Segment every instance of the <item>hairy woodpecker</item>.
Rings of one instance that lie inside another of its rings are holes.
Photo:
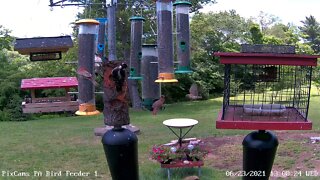
[[[113,80],[115,83],[116,87],[116,91],[118,92],[122,91],[122,87],[126,77],[126,73],[125,68],[126,70],[127,66],[125,63],[122,63],[122,64],[116,67],[112,70],[112,76]]]

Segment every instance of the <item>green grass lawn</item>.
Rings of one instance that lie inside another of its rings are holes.
[[[111,179],[107,165],[100,137],[94,137],[94,128],[99,127],[103,125],[103,115],[84,117],[77,116],[69,117],[60,117],[50,116],[37,120],[22,122],[0,122],[0,179],[15,179],[15,177],[7,177],[8,173],[12,172],[19,173],[30,173],[28,179],[47,179],[46,173],[62,172],[62,177],[50,177],[53,179],[80,179],[64,175],[66,171],[77,172],[81,171],[90,173],[89,177],[83,179],[93,179],[97,178],[106,179]],[[142,132],[138,135],[139,143],[139,167],[140,179],[145,180],[167,179],[167,175],[165,170],[161,169],[159,164],[149,160],[149,152],[153,144],[161,144],[166,143],[175,138],[168,128],[163,125],[162,121],[166,119],[184,117],[197,119],[199,122],[188,135],[188,137],[199,137],[237,135],[246,135],[251,131],[227,130],[219,130],[215,129],[215,120],[220,109],[221,105],[221,98],[211,99],[211,100],[195,102],[186,102],[167,105],[165,110],[160,112],[157,116],[152,116],[150,112],[146,111],[130,111],[131,123],[139,127]],[[312,93],[309,118],[313,120],[313,131],[320,132],[320,117],[319,104],[320,97]],[[203,166],[201,179],[207,180],[218,179],[226,179],[225,172],[211,167]],[[181,179],[188,175],[197,175],[197,169],[182,169],[173,171],[172,179]],[[34,171],[43,172],[42,177],[34,177]]]

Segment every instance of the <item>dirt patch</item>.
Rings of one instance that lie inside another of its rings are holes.
[[[320,142],[312,143],[309,137],[319,137],[320,133],[311,133],[292,131],[276,131],[275,134],[277,135],[279,142],[277,152],[272,171],[280,173],[283,178],[282,172],[287,172],[291,173],[286,177],[292,176],[291,174],[296,172],[297,173],[302,172],[301,176],[305,176],[306,171],[315,171],[320,174]],[[210,151],[210,153],[206,159],[206,164],[217,169],[228,171],[235,171],[242,170],[242,142],[245,136],[240,136],[236,136],[214,137],[210,137],[202,139],[205,143],[207,147]]]

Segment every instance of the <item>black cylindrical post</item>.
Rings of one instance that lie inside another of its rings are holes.
[[[173,49],[172,18],[172,10],[173,12],[172,0],[157,0],[156,4],[157,16],[157,40],[158,56],[158,60],[159,64],[158,65],[159,72],[158,79],[155,81],[160,83],[163,82],[178,82],[178,81],[174,76],[174,70],[173,53]]]
[[[131,37],[130,56],[130,77],[127,79],[140,80],[142,79],[140,70],[141,64],[142,53],[141,49],[143,29],[143,25],[144,17],[134,16],[130,18],[131,24]]]
[[[105,153],[108,163],[111,174],[113,180],[139,180],[138,161],[138,141],[137,137],[134,133],[127,129],[122,128],[116,129],[115,128],[106,132],[103,137],[102,141]]]
[[[116,51],[116,4],[114,0],[111,0],[111,4],[108,4],[107,7],[107,16],[108,22],[107,29],[108,45],[108,59],[109,61],[113,61],[117,60]]]
[[[157,52],[156,45],[143,45],[142,48],[142,55],[141,70],[141,74],[143,78],[142,83],[142,100],[143,106],[147,109],[151,110],[153,102],[158,99],[160,98],[160,87],[158,83],[155,83],[156,78],[157,80],[158,74],[158,65]]]
[[[272,133],[268,131],[261,130],[252,132],[245,137],[243,141],[243,167],[244,173],[243,179],[248,180],[258,179],[261,180],[265,179],[269,179],[278,145],[278,140],[276,136]]]
[[[192,72],[190,66],[190,37],[189,16],[189,8],[192,4],[190,2],[182,1],[177,1],[173,4],[176,8],[176,32],[177,42],[176,40],[177,46],[177,59],[179,63],[178,68],[175,72],[176,73],[190,73]]]
[[[79,33],[78,38],[79,42],[78,57],[78,68],[77,72],[78,76],[78,88],[79,94],[78,98],[79,104],[79,110],[75,113],[78,115],[94,115],[100,112],[96,110],[95,101],[95,93],[94,95],[95,87],[95,83],[94,63],[96,48],[96,41],[97,29],[99,22],[95,20],[91,19],[84,19],[75,23],[79,26]]]
[[[125,70],[127,66],[126,64],[115,61],[109,61],[103,64],[104,76],[104,112],[103,110],[105,124],[109,126],[113,126],[114,128],[106,132],[102,138],[102,142],[107,160],[110,172],[113,180],[139,180],[138,163],[138,156],[137,143],[138,141],[136,135],[128,129],[123,129],[122,126],[130,124],[129,109],[127,98],[127,79]]]
[[[97,52],[98,56],[103,60],[101,61],[105,60],[105,52],[106,36],[106,29],[107,19],[105,18],[96,18],[97,21],[99,21],[99,28],[98,35],[97,48]]]

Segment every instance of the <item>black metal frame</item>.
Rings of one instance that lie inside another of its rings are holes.
[[[225,69],[224,84],[225,88],[224,93],[222,119],[224,119],[229,108],[234,108],[234,113],[236,108],[241,108],[246,104],[250,104],[254,105],[259,104],[280,104],[285,106],[285,107],[296,111],[295,115],[292,114],[293,111],[287,111],[280,117],[281,121],[291,121],[297,119],[303,119],[307,121],[311,88],[312,66],[295,66],[273,65],[253,65],[249,64],[245,65],[233,64],[226,64]],[[253,118],[249,120],[259,120],[259,116],[247,116],[245,117],[241,115],[240,118],[246,119]],[[268,115],[270,120],[278,119],[271,115]],[[266,69],[272,69],[273,73],[268,72]],[[269,118],[264,115],[264,119]],[[239,120],[237,116],[233,118]]]

